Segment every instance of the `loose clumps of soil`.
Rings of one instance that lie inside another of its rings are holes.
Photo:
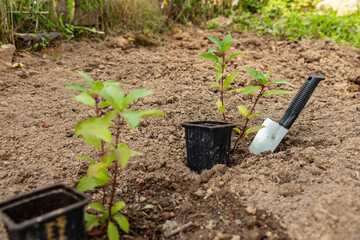
[[[242,66],[246,66],[272,72],[271,79],[283,79],[295,84],[295,91],[300,88],[309,75],[319,75],[327,78],[319,84],[306,106],[276,151],[255,156],[249,153],[248,147],[254,135],[250,135],[233,156],[231,166],[218,165],[199,174],[191,171],[186,167],[186,154],[184,130],[179,123],[198,120],[222,120],[215,103],[218,98],[217,92],[209,87],[215,80],[213,68],[209,62],[195,57],[213,46],[204,36],[210,35],[222,38],[228,33],[188,29],[166,37],[164,46],[128,48],[124,47],[110,48],[103,43],[80,42],[76,43],[63,43],[40,54],[17,53],[16,60],[24,64],[24,70],[10,70],[0,73],[0,201],[45,186],[62,182],[74,187],[87,170],[87,163],[76,159],[76,155],[87,155],[96,159],[97,153],[81,139],[73,136],[75,124],[94,113],[69,97],[75,93],[64,88],[70,83],[85,83],[74,70],[85,71],[97,81],[114,80],[121,82],[126,93],[139,87],[154,90],[155,94],[138,101],[133,105],[134,109],[158,108],[166,113],[166,118],[154,117],[144,119],[135,131],[123,131],[121,139],[143,155],[132,158],[126,170],[121,172],[116,198],[128,203],[123,213],[129,218],[131,229],[128,235],[121,235],[125,239],[309,239],[332,240],[341,239],[354,240],[360,237],[360,60],[360,50],[346,46],[340,46],[327,41],[311,41],[303,40],[298,43],[281,40],[276,41],[243,34],[231,34],[236,41],[229,52],[250,52],[233,60],[229,72],[241,72],[230,88],[239,88],[249,84],[252,80]],[[282,95],[262,99],[255,110],[266,112],[253,118],[252,124],[259,125],[268,117],[275,121],[279,121],[294,96]],[[226,98],[229,122],[241,122],[236,105],[252,105],[251,98],[243,98],[236,94],[228,94]],[[93,200],[101,199],[101,191],[95,190],[89,193]],[[7,239],[5,229],[0,228],[0,239]],[[185,226],[184,230],[169,235],[175,228]],[[53,52],[59,54],[58,58],[53,58]],[[102,236],[88,239],[106,239]],[[282,89],[293,90],[288,85]]]

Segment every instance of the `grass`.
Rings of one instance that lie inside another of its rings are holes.
[[[156,0],[108,0],[104,1],[105,23],[106,27],[109,32],[116,32],[114,33],[122,32],[135,31],[142,32],[148,34],[162,32],[166,24],[164,15],[161,10],[159,2]]]
[[[360,9],[355,13],[342,16],[336,16],[336,11],[330,11],[324,14],[313,10],[313,6],[303,6],[289,5],[287,9],[286,7],[279,8],[280,5],[273,7],[269,7],[272,5],[268,5],[262,9],[261,13],[256,13],[254,14],[248,11],[244,11],[239,15],[233,15],[232,17],[236,25],[237,30],[254,30],[259,34],[269,34],[275,37],[281,36],[289,40],[298,41],[304,38],[312,40],[321,39],[328,39],[335,43],[345,45],[349,45],[360,48]]]

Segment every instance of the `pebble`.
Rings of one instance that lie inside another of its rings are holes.
[[[163,231],[165,232],[170,231],[174,229],[179,225],[176,221],[166,220],[164,224],[162,226]]]
[[[67,132],[66,137],[72,137],[74,135],[72,133],[68,133]]]
[[[239,219],[236,219],[235,222],[237,225],[241,225],[242,223],[243,222]]]
[[[300,173],[298,178],[300,182],[305,183],[308,181],[307,175],[303,173]]]
[[[10,162],[8,161],[3,161],[3,165],[6,166],[10,165]]]
[[[205,228],[209,230],[213,230],[216,226],[217,222],[214,220],[209,220],[205,227]]]
[[[205,193],[202,189],[198,189],[194,194],[199,197],[202,198],[204,197]]]

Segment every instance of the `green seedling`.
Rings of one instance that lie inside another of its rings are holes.
[[[284,90],[269,90],[269,86],[283,84],[292,86],[291,83],[284,80],[280,80],[268,81],[270,75],[270,71],[265,74],[260,70],[258,71],[249,67],[245,67],[246,71],[255,79],[257,80],[258,84],[257,86],[249,85],[244,88],[230,90],[229,92],[240,92],[242,96],[249,94],[253,96],[254,102],[252,106],[250,111],[243,105],[237,106],[237,108],[241,114],[245,121],[242,128],[233,128],[239,135],[235,143],[233,151],[236,151],[238,144],[240,140],[245,138],[248,134],[256,132],[263,128],[265,126],[256,126],[248,128],[249,121],[254,117],[264,112],[255,112],[255,108],[258,103],[260,98],[274,95],[283,94],[293,93],[292,91]]]
[[[81,178],[77,185],[78,190],[84,192],[100,187],[104,188],[102,202],[94,202],[88,205],[89,208],[99,213],[95,215],[85,212],[86,230],[96,230],[100,233],[107,231],[107,235],[110,240],[119,240],[119,232],[118,227],[123,231],[128,233],[130,228],[129,223],[126,217],[119,212],[126,206],[124,201],[115,202],[115,195],[119,171],[125,169],[131,157],[141,155],[141,153],[130,149],[126,143],[120,141],[120,133],[128,125],[133,130],[139,125],[141,118],[154,115],[165,116],[160,110],[151,110],[135,111],[128,108],[129,104],[140,98],[153,94],[152,90],[138,89],[126,95],[120,88],[120,83],[113,81],[99,82],[95,82],[85,72],[79,72],[91,89],[86,89],[83,85],[74,83],[67,86],[67,89],[77,90],[82,93],[72,97],[77,101],[93,108],[95,112],[96,116],[78,122],[75,128],[75,136],[81,136],[90,145],[99,150],[101,157],[101,161],[96,161],[87,156],[78,156],[78,159],[88,161],[90,165],[85,176]],[[105,107],[110,110],[102,116],[102,111]]]
[[[229,34],[221,41],[215,37],[207,36],[207,38],[215,44],[217,48],[212,48],[207,51],[207,53],[197,56],[204,59],[212,61],[214,63],[214,67],[216,71],[216,82],[209,87],[215,87],[219,89],[220,95],[220,99],[216,103],[217,106],[222,115],[224,121],[227,121],[225,111],[224,94],[228,91],[226,91],[229,86],[238,75],[239,71],[229,75],[226,75],[226,68],[229,63],[229,61],[233,58],[246,53],[247,52],[233,53],[227,56],[227,52],[231,46],[233,42],[231,35]]]

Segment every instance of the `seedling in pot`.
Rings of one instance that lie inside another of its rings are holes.
[[[216,70],[216,83],[214,83],[209,87],[215,87],[219,89],[220,95],[220,100],[217,101],[216,104],[219,110],[222,115],[224,121],[227,121],[225,110],[226,106],[224,100],[224,95],[227,89],[234,79],[238,76],[239,72],[236,72],[227,76],[226,75],[226,68],[229,63],[229,61],[233,58],[246,53],[247,52],[233,53],[227,56],[227,52],[231,46],[233,42],[231,35],[229,34],[221,41],[215,37],[207,36],[207,38],[215,44],[217,48],[212,48],[207,51],[207,53],[199,55],[201,58],[212,61]]]
[[[268,81],[270,75],[270,71],[265,74],[260,70],[258,71],[249,67],[245,67],[246,71],[254,78],[257,80],[258,84],[257,86],[249,85],[244,88],[230,90],[229,92],[241,92],[241,96],[248,94],[252,95],[254,99],[254,102],[249,112],[244,105],[237,106],[238,110],[245,119],[245,121],[241,129],[239,128],[233,128],[239,135],[236,141],[234,146],[233,151],[236,151],[240,140],[244,139],[248,134],[259,131],[261,129],[265,126],[260,126],[248,127],[250,120],[254,117],[264,112],[255,112],[255,108],[261,98],[274,95],[283,94],[293,93],[292,91],[284,90],[268,90],[271,85],[276,85],[283,84],[292,86],[292,84],[284,80],[280,80]]]
[[[85,192],[102,186],[104,193],[102,203],[96,202],[89,204],[88,207],[100,213],[96,215],[85,213],[86,229],[93,230],[101,234],[106,230],[109,240],[118,240],[119,236],[118,225],[120,229],[127,233],[129,232],[129,224],[127,218],[119,212],[125,207],[125,202],[121,201],[115,202],[115,195],[119,170],[124,169],[132,156],[141,155],[141,153],[130,149],[127,144],[120,141],[120,132],[124,129],[125,125],[129,125],[132,130],[138,126],[141,118],[156,115],[163,116],[164,114],[158,110],[150,110],[136,111],[128,109],[128,105],[138,99],[154,93],[152,91],[144,89],[138,89],[126,95],[121,91],[119,83],[113,81],[99,82],[95,82],[85,73],[79,72],[88,84],[90,88],[90,91],[79,84],[70,84],[66,88],[77,90],[82,93],[74,97],[77,101],[94,108],[96,116],[78,122],[75,128],[75,136],[81,135],[86,142],[100,151],[102,161],[98,162],[87,156],[78,156],[79,159],[88,161],[90,164],[85,177],[81,178],[77,186],[78,190]],[[112,109],[102,117],[100,113],[103,108],[108,106]],[[105,144],[109,145],[105,148]]]

